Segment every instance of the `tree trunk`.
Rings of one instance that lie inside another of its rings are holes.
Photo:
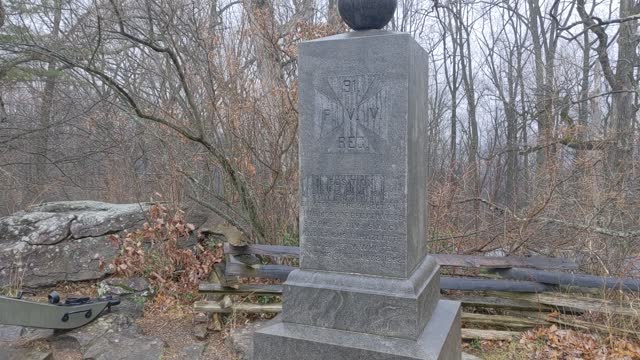
[[[340,27],[341,23],[341,19],[338,10],[337,4],[338,0],[329,0],[328,3],[328,8],[327,13],[328,23],[331,29],[335,30],[337,32]]]
[[[598,45],[596,50],[603,74],[612,90],[611,99],[611,112],[608,133],[611,140],[610,144],[607,148],[605,174],[611,184],[618,188],[623,188],[627,182],[632,168],[631,163],[633,151],[633,124],[635,120],[637,110],[634,105],[637,84],[634,77],[634,67],[637,62],[637,47],[640,40],[636,33],[638,26],[638,19],[629,20],[629,18],[640,13],[640,6],[636,5],[634,0],[621,0],[619,14],[621,20],[617,44],[618,49],[616,66],[614,72],[608,53],[609,37],[604,27],[600,24],[595,22],[592,16],[585,10],[585,0],[577,0],[577,10],[582,20],[598,38]]]
[[[636,33],[638,26],[638,20],[621,22],[619,33],[615,80],[615,84],[610,84],[615,93],[612,96],[612,106],[610,120],[610,133],[614,140],[607,151],[607,164],[614,181],[619,184],[624,185],[628,180],[630,173],[633,150],[633,135],[632,131],[633,123],[636,118],[635,95],[637,84],[634,79],[634,67],[637,63],[637,55],[638,37]],[[636,3],[632,0],[620,0],[620,19],[637,14],[638,10],[633,11]]]
[[[47,200],[46,195],[46,185],[49,181],[47,171],[47,165],[49,161],[49,141],[52,123],[52,109],[54,105],[54,94],[56,86],[56,63],[53,59],[49,59],[47,66],[47,72],[45,76],[45,82],[40,111],[39,124],[38,123],[39,130],[33,156],[33,161],[35,168],[35,172],[33,175],[33,182],[35,185],[33,197],[43,201]],[[55,41],[59,36],[62,11],[62,7],[61,0],[54,1],[54,17],[52,27],[51,38]]]

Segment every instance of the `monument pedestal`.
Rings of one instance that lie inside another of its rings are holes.
[[[434,259],[426,254],[427,178],[425,141],[427,118],[427,54],[410,35],[370,29],[301,43],[299,54],[299,79],[301,215],[301,268],[291,273],[284,285],[283,313],[270,325],[256,332],[254,340],[254,360],[344,360],[461,359],[460,303],[440,300],[439,268]]]
[[[409,360],[420,359],[457,360],[461,359],[460,310],[460,303],[440,299],[430,320],[417,340],[412,340],[304,325],[283,322],[279,316],[270,325],[256,332],[254,339],[254,360],[270,360],[274,359],[285,360]]]
[[[428,255],[409,279],[401,279],[327,272],[297,270],[291,273],[284,287],[284,312],[268,326],[256,332],[254,339],[254,360],[357,360],[444,359],[459,360],[461,355],[460,303],[439,299],[439,268]]]

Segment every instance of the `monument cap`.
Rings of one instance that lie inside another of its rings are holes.
[[[397,0],[339,0],[338,5],[339,12],[343,20],[348,26],[354,30],[364,30],[381,29],[389,23],[393,16],[397,7]]]

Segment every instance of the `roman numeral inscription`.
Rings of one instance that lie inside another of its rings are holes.
[[[393,168],[380,166],[381,162],[392,158],[397,151],[395,147],[389,145],[392,139],[399,144],[402,133],[392,128],[390,116],[394,94],[391,90],[391,75],[379,73],[364,74],[320,76],[314,79],[311,119],[307,133],[313,137],[300,139],[304,143],[309,143],[314,149],[304,161],[301,185],[304,241],[303,257],[307,255],[305,264],[318,269],[353,271],[357,269],[371,274],[379,271],[376,264],[386,262],[393,271],[400,272],[403,265],[402,252],[396,251],[406,236],[406,218],[403,206],[404,192],[403,162]]]
[[[316,89],[316,127],[315,131],[316,139],[326,145],[325,151],[329,153],[380,153],[387,139],[387,127],[389,114],[387,94],[382,74],[370,74],[366,75],[348,75],[325,78]]]

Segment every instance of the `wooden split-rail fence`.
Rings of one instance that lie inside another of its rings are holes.
[[[603,277],[576,273],[578,266],[572,260],[546,257],[492,257],[442,254],[432,254],[442,268],[441,287],[444,298],[462,302],[463,339],[509,340],[526,330],[541,326],[555,325],[575,329],[640,338],[640,296],[640,279]],[[216,265],[211,282],[200,284],[199,289],[201,293],[210,295],[210,299],[196,302],[194,308],[196,312],[221,314],[238,313],[279,313],[282,309],[281,302],[263,303],[252,303],[247,300],[252,296],[281,296],[283,289],[281,284],[296,267],[276,264],[263,265],[257,255],[273,259],[298,258],[300,254],[299,247],[258,245],[236,246],[226,243],[224,247],[225,261]],[[631,324],[631,326],[614,326],[610,324],[583,320],[580,315],[586,314],[603,315],[608,319],[622,319],[614,324]],[[238,281],[239,278],[271,279],[273,284],[254,284]],[[454,275],[462,271],[465,275]]]

